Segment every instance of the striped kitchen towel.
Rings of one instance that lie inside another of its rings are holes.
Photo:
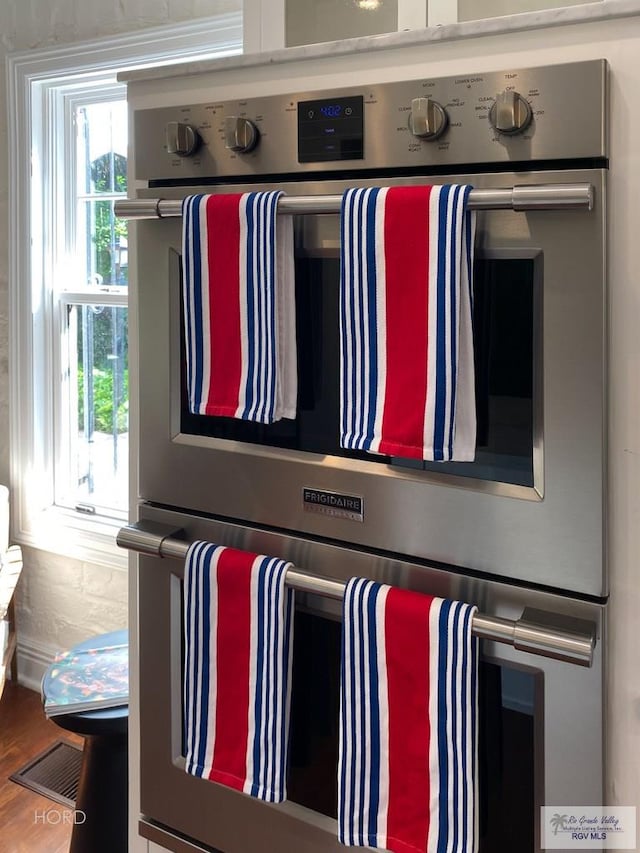
[[[341,446],[348,449],[435,461],[473,461],[475,454],[476,418],[471,306],[475,214],[466,208],[470,186],[448,185],[415,187],[352,189],[345,192],[342,203],[341,330]]]
[[[280,802],[286,799],[286,768],[287,764],[293,625],[293,590],[284,587],[286,573],[291,564],[282,560],[197,541],[190,546],[185,563],[184,597],[185,650],[184,667],[184,718],[187,773],[222,784],[268,802]]]
[[[471,623],[476,607],[399,589],[354,577],[347,585],[343,607],[344,613],[338,782],[339,839],[343,844],[387,849],[396,853],[474,853],[478,850],[477,757],[477,640],[471,636]]]
[[[244,194],[189,196],[183,201],[183,293],[187,382],[190,411],[195,414],[225,416],[268,424],[283,418],[295,418],[297,395],[297,369],[293,256],[293,226],[291,216],[275,216],[280,192],[257,192]]]

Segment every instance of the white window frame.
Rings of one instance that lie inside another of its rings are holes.
[[[8,57],[10,183],[9,188],[9,305],[10,327],[9,358],[11,449],[12,537],[16,542],[85,561],[125,569],[128,555],[116,547],[115,536],[124,519],[88,516],[54,505],[54,468],[61,449],[55,445],[56,394],[52,387],[60,373],[60,347],[55,344],[61,328],[61,318],[53,310],[53,248],[73,224],[76,207],[64,203],[64,188],[58,184],[59,163],[69,167],[75,156],[55,133],[76,100],[92,90],[98,92],[97,99],[120,88],[114,77],[122,70],[242,53],[242,14],[231,13],[184,24],[177,24],[69,46],[13,54]],[[88,301],[106,303],[112,298],[103,291]],[[65,229],[55,228],[60,216],[65,218]]]
[[[53,212],[49,242],[45,249],[45,267],[51,268],[51,281],[57,306],[52,315],[53,342],[61,343],[67,327],[65,315],[69,305],[101,305],[127,308],[128,302],[128,288],[113,288],[109,291],[87,285],[70,288],[67,280],[59,280],[67,271],[52,263],[57,258],[72,257],[76,251],[75,241],[77,233],[77,192],[76,181],[78,156],[74,119],[77,109],[88,104],[126,100],[126,85],[114,82],[111,75],[103,82],[92,77],[90,82],[55,84],[49,89],[49,104],[54,126],[63,129],[63,133],[57,133],[51,143],[48,172],[52,179],[60,175],[65,175],[64,185],[44,195]],[[60,424],[68,416],[73,390],[67,374],[68,359],[63,356],[63,348],[57,345],[52,354],[52,364],[54,375],[60,378],[53,388],[54,423]],[[53,468],[54,480],[58,482],[70,473],[72,462],[68,432],[61,429],[54,435]],[[112,516],[119,524],[126,521],[127,513],[123,511],[113,511]],[[84,258],[76,265],[84,272]],[[99,198],[108,200],[111,195],[104,193]],[[74,518],[74,510],[69,507],[68,512]],[[61,221],[65,227],[57,227]]]

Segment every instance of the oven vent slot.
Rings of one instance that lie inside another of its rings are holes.
[[[595,645],[595,625],[585,620],[569,620],[563,616],[526,608],[519,619],[512,620],[475,613],[472,624],[472,632],[477,637],[510,645],[522,651],[588,667],[592,664]],[[121,547],[147,555],[185,560],[190,544],[180,537],[184,531],[156,522],[145,521],[123,527],[117,535],[117,544]],[[339,600],[344,596],[345,583],[334,579],[313,575],[295,568],[287,572],[286,583],[293,588],[301,591]]]
[[[468,208],[476,210],[495,210],[502,209],[518,211],[579,209],[592,210],[594,203],[594,187],[587,183],[576,184],[522,185],[509,188],[471,190],[468,200]],[[115,202],[115,216],[126,219],[178,218],[182,216],[182,199],[123,199]],[[340,212],[342,197],[338,195],[313,196],[283,196],[278,200],[277,214],[328,214]]]

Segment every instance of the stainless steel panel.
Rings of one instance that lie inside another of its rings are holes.
[[[179,367],[178,363],[179,307],[176,254],[180,249],[180,223],[176,220],[137,223],[141,390],[140,490],[144,500],[287,529],[596,596],[606,595],[604,536],[605,340],[606,318],[604,243],[604,172],[588,171],[456,176],[484,190],[522,184],[587,183],[595,187],[594,211],[479,211],[477,249],[491,253],[540,254],[544,268],[542,336],[538,343],[539,388],[534,457],[536,488],[479,482],[360,461],[271,449],[179,433]],[[304,512],[301,497],[303,486],[365,497],[366,512],[363,524]],[[337,216],[304,217],[304,240],[322,241],[330,253],[338,246]],[[296,188],[304,195],[338,194],[347,186],[342,181],[307,182]],[[167,197],[181,198],[185,190],[166,190]],[[413,183],[413,178],[386,181],[392,185]],[[353,181],[354,185],[371,185],[373,181]],[[441,176],[436,182],[448,182],[452,176]],[[270,189],[287,188],[276,182]]]
[[[163,849],[170,850],[174,853],[211,853],[212,848],[203,846],[191,839],[184,838],[166,827],[157,826],[154,822],[142,819],[138,823],[138,830],[141,837],[160,845]]]
[[[134,115],[135,178],[179,180],[244,176],[322,171],[405,168],[415,170],[469,163],[502,163],[607,156],[606,129],[604,124],[606,93],[606,61],[599,60],[538,68],[374,85],[323,92],[306,92],[217,103],[213,91],[210,103],[137,111]],[[299,163],[297,151],[297,103],[312,98],[350,96],[364,96],[364,159],[337,162]],[[533,122],[522,134],[506,135],[494,131],[487,117],[498,92],[518,90],[533,111]],[[449,115],[449,125],[443,135],[433,142],[412,136],[408,126],[412,99],[428,96],[442,105]],[[253,120],[261,133],[259,144],[251,153],[243,154],[225,149],[225,117],[236,116]],[[183,157],[167,154],[166,126],[174,122],[186,123],[196,129],[204,141],[193,157]]]
[[[545,730],[539,733],[543,751],[539,763],[538,805],[560,803],[566,805],[603,802],[602,762],[604,605],[450,572],[413,561],[398,560],[270,531],[214,521],[145,506],[140,508],[141,518],[184,529],[186,539],[200,539],[277,556],[308,567],[315,575],[343,579],[358,575],[431,594],[477,603],[483,611],[501,619],[515,619],[526,608],[557,613],[596,624],[598,636],[592,669],[583,669],[483,640],[482,656],[539,674],[544,683],[539,719]],[[183,560],[140,557],[139,583],[140,619],[141,772],[142,814],[147,821],[171,828],[177,846],[173,846],[169,832],[161,843],[178,852],[190,849],[180,835],[199,839],[194,851],[209,845],[227,853],[259,850],[263,853],[337,853],[343,849],[337,842],[335,821],[290,802],[275,806],[251,799],[235,791],[186,775],[181,747],[181,624]],[[302,596],[305,605],[333,617],[339,604],[317,596]]]
[[[572,620],[568,622],[563,616],[542,611],[533,611],[529,607],[518,620],[507,620],[476,612],[471,620],[472,632],[475,636],[495,642],[508,644],[525,651],[584,666],[591,666],[595,644],[595,625],[583,620]],[[184,533],[171,527],[164,528],[156,522],[142,521],[121,529],[117,536],[117,545],[140,553],[186,560],[191,543],[173,537]],[[294,590],[319,595],[332,600],[343,600],[346,584],[329,577],[318,576],[295,566],[290,566],[285,573],[285,583]]]

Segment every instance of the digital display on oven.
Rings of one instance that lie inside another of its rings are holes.
[[[363,110],[363,96],[349,97],[298,102],[298,161],[302,163],[323,162],[362,159],[364,155]]]

